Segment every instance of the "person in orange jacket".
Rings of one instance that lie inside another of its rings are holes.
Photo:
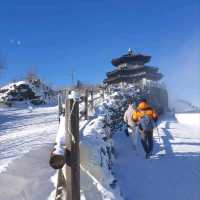
[[[151,106],[147,103],[146,99],[142,99],[139,103],[136,110],[132,113],[132,117],[133,121],[137,124],[141,137],[141,142],[146,153],[146,158],[149,158],[151,154],[152,156],[153,146],[153,135],[154,121],[155,123],[158,119],[158,116],[154,109],[150,107]],[[145,120],[148,121],[146,126],[150,126],[147,128],[145,126]]]

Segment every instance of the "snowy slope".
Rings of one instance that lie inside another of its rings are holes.
[[[153,200],[157,199],[168,200],[172,199],[177,200],[200,200],[200,192],[199,188],[200,182],[200,172],[199,168],[200,164],[200,128],[195,126],[193,127],[179,123],[173,118],[167,115],[160,124],[158,128],[161,138],[161,144],[159,141],[157,130],[154,131],[154,154],[150,160],[145,160],[143,150],[139,141],[138,142],[139,155],[136,155],[131,146],[130,138],[125,137],[123,132],[115,135],[115,145],[118,157],[114,166],[115,170],[114,170],[117,180],[118,178],[123,195],[126,200]]]

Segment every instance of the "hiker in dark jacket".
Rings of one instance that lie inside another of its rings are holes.
[[[143,100],[141,100],[137,107],[137,108],[132,114],[133,121],[137,124],[140,131],[141,138],[141,142],[146,153],[146,158],[149,158],[152,153],[153,149],[153,134],[154,122],[156,122],[158,118],[157,114],[150,106],[144,98]]]

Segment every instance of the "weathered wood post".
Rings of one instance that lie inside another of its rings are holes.
[[[85,120],[88,120],[88,91],[86,88],[85,93],[85,99],[84,97],[85,105]]]
[[[66,88],[65,91],[65,99],[67,97],[70,92],[71,91]]]
[[[93,111],[94,107],[94,101],[93,88],[91,91],[91,111]]]
[[[102,88],[102,97],[104,101],[104,96],[105,98],[104,93],[104,88]]]
[[[62,169],[59,169],[58,171],[57,184],[56,191],[55,200],[63,200],[63,195],[64,193],[62,192],[66,192],[66,187],[65,178],[63,174]]]
[[[62,103],[60,94],[58,94],[58,119],[60,119],[60,115],[62,114]]]
[[[66,150],[65,154],[66,166],[66,188],[67,192],[66,199],[64,200],[80,200],[80,163],[79,142],[79,103],[75,101],[72,99],[68,99],[65,104],[66,114],[66,124],[65,128],[66,134]]]

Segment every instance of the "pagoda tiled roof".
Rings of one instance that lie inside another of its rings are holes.
[[[151,56],[141,54],[137,54],[130,53],[126,54],[125,54],[118,58],[116,58],[112,59],[111,63],[115,66],[117,66],[124,63],[137,63],[144,64],[150,61],[151,57]]]
[[[114,76],[118,74],[138,74],[136,73],[144,71],[148,72],[157,73],[159,69],[157,67],[143,66],[142,67],[136,68],[126,68],[116,69],[112,71],[108,72],[107,71],[107,76],[109,77]]]
[[[127,82],[131,82],[137,80],[139,80],[143,78],[146,78],[150,80],[154,80],[157,81],[159,80],[164,76],[160,73],[159,73],[143,72],[145,71],[141,72],[137,74],[133,74],[129,75],[119,74],[115,76],[110,77],[104,80],[104,83],[112,84],[113,83],[118,83],[122,81]]]

